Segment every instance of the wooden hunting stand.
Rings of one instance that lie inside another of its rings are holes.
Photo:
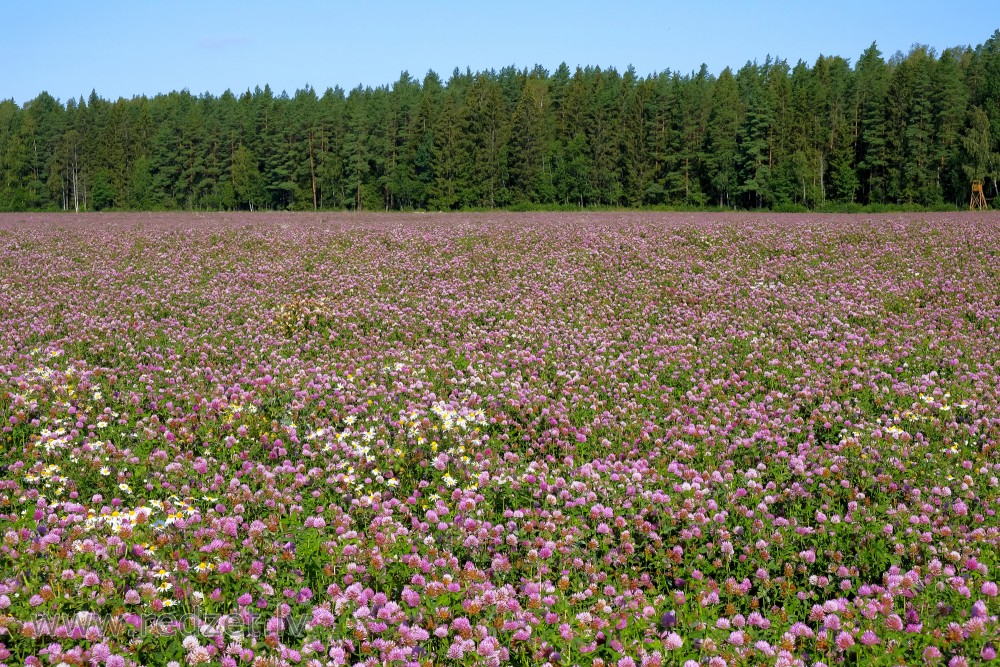
[[[972,181],[972,191],[970,201],[970,210],[987,210],[988,208],[983,189],[982,181],[977,179]]]

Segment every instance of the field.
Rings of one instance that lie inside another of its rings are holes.
[[[1000,331],[1000,215],[497,214],[441,215],[144,214],[0,216],[0,661],[12,665],[541,665],[970,665],[993,659],[1000,642]]]

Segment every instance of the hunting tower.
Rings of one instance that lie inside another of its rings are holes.
[[[986,210],[988,207],[984,194],[982,181],[977,179],[972,181],[972,191],[970,201],[970,210]]]

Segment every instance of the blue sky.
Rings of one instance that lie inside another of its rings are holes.
[[[705,63],[713,73],[770,55],[813,63],[819,54],[845,56],[853,62],[875,40],[886,57],[921,42],[937,49],[984,42],[998,26],[989,24],[986,10],[975,21],[973,9],[990,3],[972,3],[953,9],[939,1],[836,0],[829,2],[779,0],[694,2],[606,2],[552,0],[488,2],[449,0],[414,1],[226,0],[4,0],[0,32],[0,98],[23,103],[44,90],[63,101],[95,90],[106,99],[187,89],[194,93],[242,92],[267,82],[277,94],[311,85],[319,92],[333,86],[379,85],[394,82],[404,69],[419,80],[431,68],[446,80],[455,67],[478,69],[543,66],[551,71],[564,61],[570,65],[633,66],[640,75],[667,69],[689,72]]]

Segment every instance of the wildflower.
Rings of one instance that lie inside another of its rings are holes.
[[[212,661],[211,655],[205,647],[201,646],[196,646],[189,654],[187,658],[189,665],[196,665]]]
[[[91,648],[91,655],[93,659],[99,662],[105,662],[111,655],[111,651],[107,644],[103,642],[99,642],[94,644]]]
[[[936,647],[932,645],[927,647],[922,653],[922,656],[925,662],[930,663],[935,661],[941,658],[942,654],[940,650]]]

